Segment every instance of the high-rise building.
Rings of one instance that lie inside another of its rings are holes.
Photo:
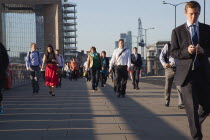
[[[76,31],[77,31],[76,27],[77,23],[76,21],[77,17],[76,14],[77,12],[76,7],[77,5],[73,3],[69,2],[67,1],[69,0],[64,0],[63,3],[63,19],[64,23],[63,25],[64,31],[64,53],[65,61],[71,61],[69,60],[73,57],[77,57],[77,35]]]
[[[59,49],[62,54],[68,59],[71,57],[76,57],[76,52],[77,48],[76,46],[77,42],[76,27],[76,4],[71,3],[66,0],[0,0],[0,40],[6,47],[10,56],[10,60],[14,63],[18,63],[22,62],[22,59],[30,49],[30,43],[36,43],[39,51],[44,53],[46,44],[51,44],[55,49]],[[21,57],[21,61],[17,60]]]
[[[129,31],[126,33],[121,33],[120,35],[120,39],[123,39],[124,41],[124,47],[127,48],[132,52],[132,33],[133,32]],[[115,48],[118,48],[118,41],[115,41]]]

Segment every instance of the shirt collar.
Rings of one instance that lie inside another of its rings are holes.
[[[192,24],[187,20],[187,27],[191,27]],[[196,25],[196,27],[199,27],[199,24],[197,20],[193,25]]]

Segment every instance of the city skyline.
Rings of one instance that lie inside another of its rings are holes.
[[[72,0],[71,2],[77,3],[77,12],[78,20],[77,18],[78,28],[78,51],[83,50],[88,51],[91,46],[95,46],[100,53],[103,50],[107,51],[108,56],[112,55],[115,45],[115,41],[120,38],[120,33],[125,33],[131,30],[134,37],[138,32],[138,18],[141,18],[143,28],[149,28],[153,27],[156,29],[147,31],[147,45],[154,44],[158,41],[170,40],[171,32],[174,27],[174,7],[170,5],[164,5],[162,0],[158,0],[154,1],[150,0],[146,1],[140,0],[130,0],[128,1],[124,0],[120,0],[110,1],[112,0],[100,1],[94,0],[82,1]],[[184,4],[177,6],[177,27],[187,21],[184,13]],[[203,4],[204,4],[203,0],[197,0],[201,6],[201,12],[199,20],[202,24],[204,20]],[[210,13],[210,9],[206,6],[206,24],[210,24],[210,17],[207,13]],[[188,1],[180,0],[175,1],[171,0],[165,0],[166,2],[176,4],[184,2]],[[133,42],[136,42],[136,38],[132,38]],[[210,3],[207,0],[206,5]],[[136,45],[133,43],[133,47]]]

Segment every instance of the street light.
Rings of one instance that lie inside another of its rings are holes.
[[[147,45],[146,47],[147,43],[147,31],[151,29],[156,29],[154,27],[152,28],[148,28],[144,29],[143,27],[143,29],[145,32],[145,42],[144,53],[144,57],[146,60],[146,49]]]
[[[163,1],[163,4],[166,4],[171,5],[175,7],[175,29],[176,27],[176,8],[177,6],[188,2],[184,2],[176,4],[166,3],[168,2]]]
[[[205,18],[206,6],[206,0],[204,0],[204,25],[205,23]]]

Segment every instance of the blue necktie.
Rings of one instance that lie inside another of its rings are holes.
[[[196,47],[196,46],[198,43],[198,36],[197,32],[196,25],[191,25],[192,29],[191,27],[192,31],[191,29],[192,37],[192,42],[195,47]],[[194,65],[195,67],[199,67],[200,64],[198,58],[196,58],[195,62],[194,60]]]
[[[192,32],[192,42],[195,47],[198,43],[198,36],[196,28],[196,25],[190,25],[193,27],[191,28],[192,30],[191,34]]]

